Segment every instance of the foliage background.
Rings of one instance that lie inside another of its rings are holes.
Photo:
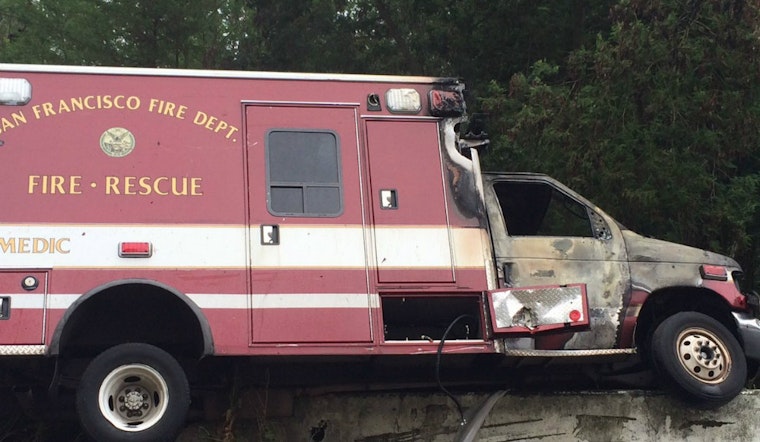
[[[722,252],[736,257],[745,268],[750,287],[760,281],[760,149],[758,145],[760,122],[760,7],[755,0],[574,0],[559,2],[528,0],[165,0],[0,0],[0,62],[23,63],[430,75],[464,77],[468,83],[470,111],[486,114],[493,145],[486,162],[489,169],[538,171],[552,175],[587,196],[628,227],[640,233]]]

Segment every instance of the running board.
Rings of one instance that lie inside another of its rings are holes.
[[[637,353],[635,348],[627,348],[625,349],[601,349],[579,350],[540,350],[518,349],[507,349],[502,351],[503,354],[507,356],[518,357],[543,357],[547,358],[560,357],[580,357],[597,356],[620,355],[632,355]]]
[[[47,347],[44,345],[0,345],[0,355],[5,356],[22,356],[41,355],[45,355]]]

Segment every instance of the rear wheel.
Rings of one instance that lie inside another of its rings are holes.
[[[147,344],[129,343],[112,347],[93,359],[83,374],[77,393],[77,411],[83,427],[93,440],[124,441],[153,441],[174,440],[183,427],[190,401],[188,382],[184,371],[174,358],[163,350]]]
[[[666,378],[675,389],[693,405],[703,408],[713,408],[727,403],[742,391],[747,377],[747,366],[741,346],[735,336],[722,324],[709,316],[695,312],[682,312],[669,317],[660,324],[652,335],[651,349],[655,365],[660,375]]]

